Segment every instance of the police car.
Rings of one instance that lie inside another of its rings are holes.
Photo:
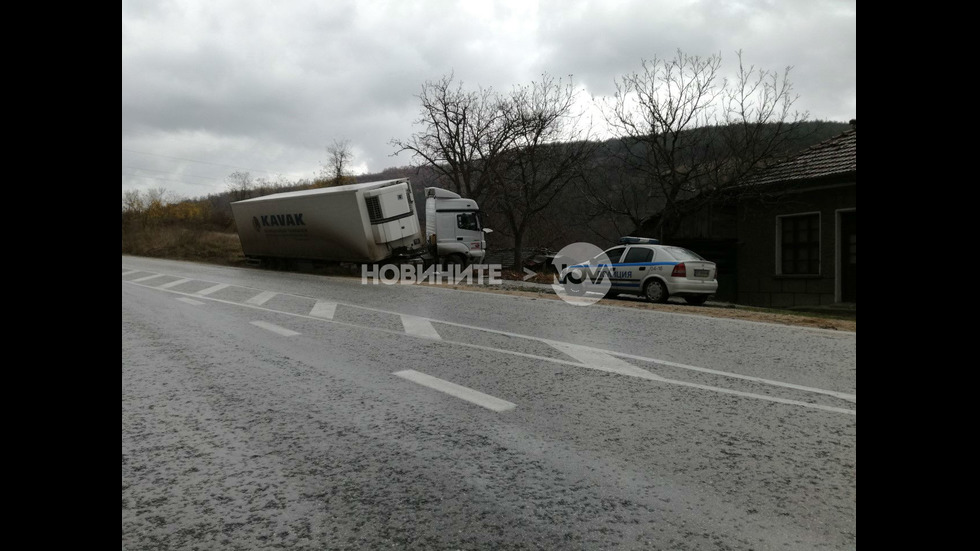
[[[653,302],[662,303],[672,296],[683,297],[689,304],[702,305],[718,288],[716,264],[691,251],[680,247],[660,244],[656,239],[633,237],[622,237],[619,246],[609,249],[587,262],[570,266],[560,271],[559,282],[569,290],[584,283],[593,285],[587,288],[595,293],[597,283],[602,283],[607,297],[614,297],[622,293],[637,294]]]

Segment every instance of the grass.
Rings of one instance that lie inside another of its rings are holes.
[[[177,227],[160,227],[147,229],[124,231],[122,235],[122,253],[131,255],[196,261],[226,265],[243,265],[245,260],[237,234],[232,233]]]

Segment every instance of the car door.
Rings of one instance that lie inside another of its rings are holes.
[[[606,278],[607,280],[611,278],[614,266],[618,263],[627,247],[615,247],[603,252],[604,258],[600,255],[594,259],[592,263],[595,268],[594,281],[597,281],[601,278]]]
[[[615,264],[611,279],[614,290],[629,292],[640,292],[644,278],[649,274],[654,252],[651,248],[640,245],[629,246],[620,262]]]

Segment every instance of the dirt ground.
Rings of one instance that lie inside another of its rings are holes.
[[[596,304],[601,305],[656,310],[660,311],[762,322],[845,331],[856,332],[856,316],[843,314],[839,316],[805,313],[799,314],[733,305],[714,306],[709,303],[702,306],[694,306],[678,303],[655,304],[641,299],[622,296],[616,299],[603,299]],[[454,289],[505,294],[545,300],[561,300],[554,292],[542,290],[525,291],[505,288],[496,288],[462,285],[457,285]]]

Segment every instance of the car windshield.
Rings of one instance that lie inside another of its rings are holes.
[[[677,261],[706,260],[696,253],[686,249],[678,247],[667,247],[667,250]]]

